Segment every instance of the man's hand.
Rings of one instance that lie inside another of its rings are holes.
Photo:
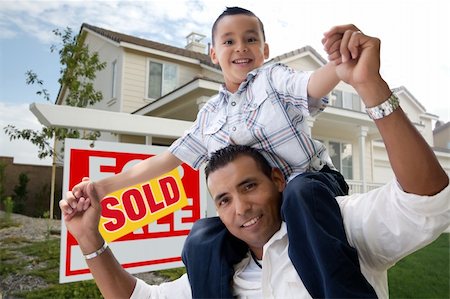
[[[335,26],[325,33],[322,42],[326,51],[329,55],[329,59],[336,65],[336,72],[339,79],[351,85],[359,94],[367,107],[375,106],[389,97],[390,92],[388,89],[380,94],[373,90],[379,88],[386,89],[386,84],[380,75],[380,39],[364,35],[355,25],[342,25],[340,26]]]
[[[89,180],[89,178],[83,178],[82,182],[81,182],[74,187],[72,191],[67,192],[66,198],[61,200],[59,203],[67,228],[77,240],[86,234],[93,233],[98,234],[98,228],[101,212],[101,207],[98,195],[97,194],[94,183]]]

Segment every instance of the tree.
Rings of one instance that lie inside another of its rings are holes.
[[[51,45],[51,52],[58,50],[60,65],[61,63],[60,76],[58,80],[62,90],[67,90],[66,94],[65,103],[70,106],[83,107],[95,104],[103,99],[101,92],[95,90],[93,84],[97,72],[102,70],[106,67],[106,63],[100,61],[97,52],[91,53],[84,42],[86,38],[86,32],[83,32],[79,35],[74,35],[71,28],[68,27],[63,31],[56,29],[52,31],[61,41],[60,45]],[[63,142],[65,138],[80,138],[93,140],[97,139],[101,134],[97,131],[86,131],[80,132],[79,130],[64,128],[44,127],[40,130],[24,129],[19,129],[12,125],[7,125],[4,130],[11,140],[21,139],[29,141],[38,147],[38,157],[41,159],[48,157],[53,157],[52,189],[50,211],[50,218],[53,218],[54,173],[55,173],[56,161],[61,158],[56,148],[56,144],[59,140]],[[44,83],[33,70],[26,71],[26,83],[29,85],[37,85],[39,89],[36,94],[43,97],[47,101],[52,100],[48,91],[44,86]]]
[[[5,178],[5,170],[7,165],[4,163],[0,162],[0,203],[2,203],[5,197]]]
[[[18,184],[14,188],[14,194],[12,198],[14,203],[14,210],[12,210],[16,213],[23,213],[25,210],[25,203],[27,199],[28,192],[27,187],[29,180],[27,174],[23,172],[19,174],[19,180]]]

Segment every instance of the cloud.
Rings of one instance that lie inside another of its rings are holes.
[[[190,1],[186,0],[170,1],[156,1],[45,1],[45,6],[39,1],[6,1],[0,2],[0,38],[4,39],[14,37],[14,32],[31,36],[46,44],[55,43],[55,38],[51,31],[56,28],[71,27],[76,33],[84,22],[101,27],[146,38],[158,40],[157,36],[162,36],[165,41],[180,43],[190,31],[209,28],[212,16],[206,19],[193,19],[191,12],[197,12],[202,11],[202,1]]]
[[[240,6],[252,9],[264,22],[272,57],[309,45],[325,57],[320,41],[323,32],[335,24],[355,23],[367,34],[382,38],[382,71],[393,88],[403,84],[415,95],[430,112],[448,110],[437,98],[447,93],[446,89],[449,78],[450,61],[448,57],[450,45],[446,37],[450,35],[450,23],[445,13],[450,10],[450,2],[438,0],[405,2],[383,0],[369,1],[346,0],[342,1],[310,0],[302,1],[300,10],[295,8],[296,1],[282,0],[262,3],[254,0],[228,1],[222,0],[208,1],[204,0],[98,1],[4,1],[0,2],[0,40],[13,38],[17,35],[31,37],[47,44],[58,42],[52,33],[52,29],[70,27],[77,33],[83,22],[108,29],[180,47],[185,46],[185,37],[193,31],[207,35],[209,40],[211,24],[226,6]],[[450,120],[447,114],[440,114],[446,121]]]
[[[51,165],[51,159],[47,159],[39,160],[37,157],[38,154],[37,147],[27,141],[21,140],[16,140],[10,141],[8,136],[4,132],[3,128],[8,125],[13,125],[20,129],[32,129],[36,130],[42,127],[33,114],[31,113],[27,104],[21,104],[19,105],[4,103],[0,101],[0,115],[2,116],[0,120],[0,156],[14,157],[15,163],[26,164]]]

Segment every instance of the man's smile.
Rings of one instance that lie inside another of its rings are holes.
[[[259,221],[261,219],[262,215],[260,215],[258,216],[253,218],[241,225],[241,227],[248,227],[253,225]]]

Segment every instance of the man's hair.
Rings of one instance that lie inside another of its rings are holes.
[[[267,177],[271,178],[272,168],[264,156],[256,149],[249,146],[243,145],[230,145],[226,147],[216,151],[211,156],[206,166],[205,171],[206,179],[208,179],[209,175],[219,169],[227,165],[235,160],[239,157],[243,156],[247,156],[253,159],[256,163],[258,167]]]
[[[262,22],[254,13],[249,10],[239,7],[226,7],[226,8],[222,13],[215,21],[212,28],[212,33],[211,38],[212,36],[212,43],[214,47],[215,41],[215,32],[218,24],[220,20],[226,16],[236,15],[241,14],[249,16],[256,17],[259,23],[262,32],[263,38],[264,43],[265,41],[265,36],[264,27]]]

